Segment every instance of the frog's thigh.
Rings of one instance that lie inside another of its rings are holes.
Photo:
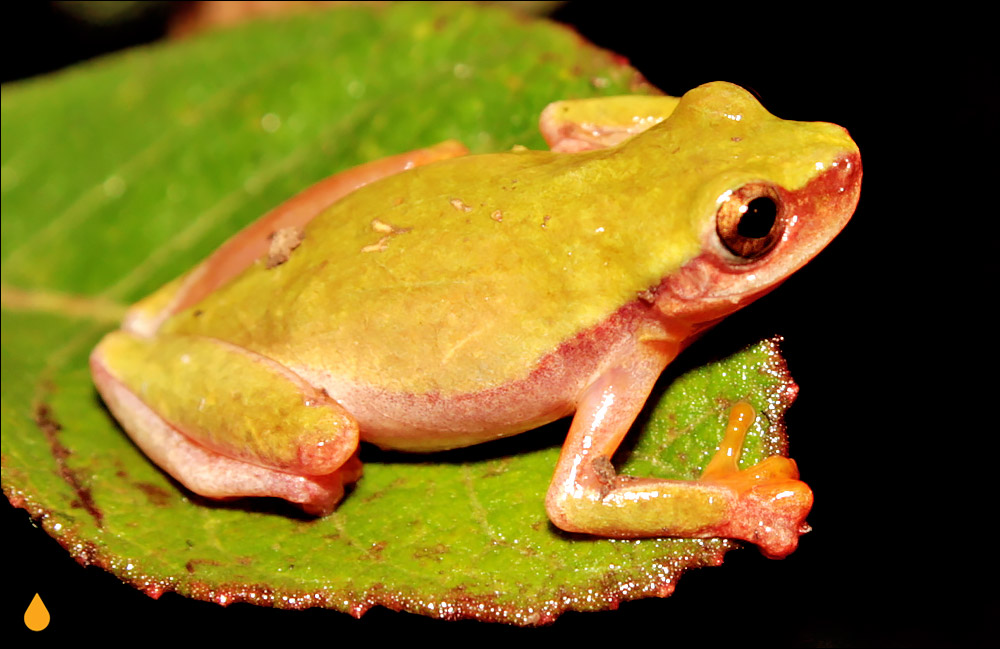
[[[312,512],[329,511],[342,494],[342,485],[360,476],[360,465],[354,457],[358,443],[358,424],[334,401],[273,360],[214,339],[189,336],[162,336],[148,340],[125,332],[111,332],[92,353],[91,364],[96,384],[108,405],[136,443],[159,465],[195,492],[212,497],[275,496],[299,503]]]
[[[539,127],[551,150],[565,152],[589,150],[616,145],[624,140],[645,130],[668,117],[679,102],[679,98],[664,96],[644,96],[634,95],[565,100],[552,103],[541,113]]]
[[[812,504],[811,490],[797,478],[794,462],[785,458],[771,458],[744,472],[715,461],[699,481],[677,481],[616,475],[610,459],[642,407],[666,361],[654,350],[646,350],[645,354],[605,373],[586,393],[577,410],[545,501],[550,520],[564,530],[620,538],[671,536],[698,538],[727,537],[753,541],[770,557],[784,557],[795,549],[799,535],[807,529],[803,521]]]

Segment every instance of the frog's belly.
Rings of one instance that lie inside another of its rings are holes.
[[[362,385],[337,375],[336,371],[299,367],[294,370],[312,384],[323,388],[359,421],[362,439],[388,449],[423,452],[463,447],[517,434],[543,425],[573,413],[583,392],[606,370],[631,353],[639,342],[637,332],[649,313],[644,305],[634,304],[622,308],[603,323],[578,335],[541,359],[526,377],[480,391],[451,394],[430,393],[407,394],[381,386]]]
[[[335,397],[359,422],[362,440],[373,443],[382,448],[415,452],[427,452],[468,446],[524,432],[571,414],[575,409],[575,401],[564,394],[555,395],[540,384],[531,385],[529,380],[482,392],[444,397],[431,394],[405,395],[341,384]]]

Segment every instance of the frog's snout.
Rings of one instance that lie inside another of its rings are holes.
[[[830,243],[846,225],[853,215],[859,199],[863,172],[860,153],[855,145],[852,150],[840,154],[827,164],[822,172],[808,184],[800,189],[787,193],[785,197],[787,213],[792,220],[787,227],[776,259],[773,263],[775,272],[786,276],[804,265]]]

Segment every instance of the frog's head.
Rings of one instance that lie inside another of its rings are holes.
[[[772,116],[745,90],[724,82],[704,85],[686,94],[670,119],[675,130],[700,133],[703,143],[687,164],[700,168],[698,188],[693,194],[691,214],[695,231],[701,235],[701,252],[663,280],[656,292],[656,306],[673,318],[682,318],[693,324],[713,322],[764,295],[818,254],[844,227],[852,215],[859,199],[862,171],[859,150],[844,128],[830,123],[785,121]]]

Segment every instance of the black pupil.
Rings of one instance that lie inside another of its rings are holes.
[[[771,198],[765,197],[758,197],[748,203],[746,211],[741,217],[737,227],[737,232],[741,237],[750,238],[759,238],[766,237],[770,232],[775,222],[777,214],[777,206]]]

